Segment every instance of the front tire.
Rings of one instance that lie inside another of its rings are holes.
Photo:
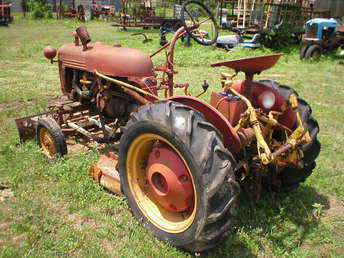
[[[42,118],[38,120],[36,131],[36,140],[40,148],[45,156],[50,160],[54,160],[67,154],[67,146],[66,142],[65,137],[60,127],[57,123],[53,118],[47,117],[49,118]]]
[[[194,252],[201,252],[215,246],[231,225],[232,221],[235,203],[240,191],[240,186],[235,180],[233,168],[235,164],[234,158],[228,150],[224,148],[220,134],[211,124],[206,121],[203,115],[187,106],[170,101],[161,101],[156,103],[141,107],[137,113],[132,114],[131,119],[126,125],[121,141],[119,165],[122,189],[127,198],[131,211],[136,219],[154,232],[157,237],[179,248]],[[172,190],[176,188],[181,182],[170,180],[181,172],[185,181],[189,184],[186,191],[180,191],[173,197]],[[158,166],[162,175],[161,179],[155,186],[151,176],[151,169]],[[186,196],[193,201],[184,203],[184,209],[176,200],[185,192],[189,193]],[[156,186],[163,193],[171,197],[167,206],[161,196],[156,193]],[[156,148],[160,148],[159,155],[155,156]],[[159,159],[159,162],[152,163],[152,159]],[[179,169],[173,170],[173,167],[178,165]],[[169,156],[163,156],[165,152]]]

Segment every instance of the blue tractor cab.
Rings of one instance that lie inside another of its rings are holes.
[[[332,18],[328,19],[322,18],[316,18],[310,20],[306,22],[306,27],[305,40],[321,40],[329,36],[328,34],[332,32],[334,32],[337,27],[340,27],[340,25],[336,19]]]
[[[303,41],[304,45],[300,51],[300,59],[319,58],[323,54],[331,50],[335,50],[339,48],[344,46],[344,26],[337,21],[336,19],[332,18],[328,19],[322,18],[316,18],[310,20],[306,22],[306,29]]]

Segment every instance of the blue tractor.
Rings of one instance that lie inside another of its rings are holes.
[[[310,20],[306,22],[306,30],[303,41],[304,45],[300,52],[300,59],[319,58],[322,54],[331,50],[335,50],[339,48],[339,47],[344,48],[344,26],[340,22],[333,18],[328,19],[322,18],[316,18]]]

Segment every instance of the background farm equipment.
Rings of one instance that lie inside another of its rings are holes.
[[[92,2],[94,1],[88,0],[70,0],[65,2],[59,1],[57,6],[56,7],[57,17],[58,19],[69,18],[76,18],[81,21],[86,21],[91,19],[91,12]]]
[[[91,19],[96,18],[108,19],[113,17],[116,9],[115,5],[111,4],[112,3],[108,1],[94,0],[70,0],[72,1],[67,1],[63,3],[59,3],[56,7],[57,11],[57,18],[76,18],[82,21],[86,21]]]
[[[85,27],[78,28],[74,34],[74,42],[60,47],[58,51],[49,46],[45,48],[44,54],[52,62],[58,63],[62,91],[67,98],[66,102],[54,104],[49,112],[36,116],[18,119],[17,123],[22,141],[35,136],[42,150],[50,159],[66,154],[67,148],[65,138],[69,135],[82,136],[99,143],[114,143],[119,141],[119,151],[102,156],[97,164],[90,169],[90,174],[102,185],[111,191],[125,194],[134,217],[153,232],[157,237],[178,247],[194,252],[200,252],[215,247],[232,225],[235,205],[241,188],[254,198],[259,200],[262,190],[289,191],[296,188],[312,173],[321,146],[317,140],[319,127],[307,102],[300,98],[293,89],[272,81],[253,81],[254,75],[272,67],[282,55],[278,54],[214,63],[211,67],[227,67],[234,70],[234,74],[221,73],[219,90],[211,93],[210,104],[198,98],[210,88],[206,80],[201,84],[200,91],[196,96],[191,96],[189,83],[175,84],[174,77],[177,73],[174,68],[174,51],[177,40],[187,34],[201,45],[213,45],[217,39],[217,27],[213,15],[203,3],[196,1],[188,1],[182,5],[181,16],[183,26],[176,31],[172,40],[150,55],[136,49],[106,45],[99,42],[92,43]],[[167,49],[166,62],[162,65],[153,66],[152,57]],[[240,72],[245,73],[245,80],[240,82],[231,81]],[[197,17],[188,11],[192,8],[197,9]],[[206,40],[203,31],[209,36]]]
[[[344,25],[340,24],[336,19],[324,19],[319,18],[315,19],[312,19],[306,22],[306,31],[303,42],[305,44],[300,51],[300,59],[319,58],[322,54],[332,50],[335,50],[339,48],[344,46]]]
[[[176,8],[173,13],[173,17],[167,14],[167,10],[171,8],[170,3],[162,0],[160,4],[153,4],[153,1],[141,1],[133,0],[131,1],[122,1],[122,5],[118,22],[111,25],[117,27],[121,27],[124,29],[132,27],[136,27],[149,28],[151,27],[156,28],[164,27],[177,30],[178,28],[182,26],[181,20],[177,17]],[[157,9],[159,9],[159,13],[157,13]]]
[[[0,1],[0,25],[8,25],[11,21],[12,23],[13,17],[11,15],[11,6],[10,4],[6,4],[2,1]]]
[[[236,33],[236,35],[231,35],[219,36],[216,42],[216,46],[219,47],[223,48],[227,50],[231,50],[236,47],[240,46],[252,49],[256,49],[261,47],[260,40],[261,34],[257,33],[253,35],[252,39],[248,40],[247,38],[245,41],[244,36],[246,32],[246,29],[234,28],[232,28],[232,31]]]

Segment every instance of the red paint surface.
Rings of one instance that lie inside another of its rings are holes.
[[[180,212],[190,210],[192,209],[194,200],[194,194],[192,180],[184,163],[174,151],[166,147],[154,147],[149,157],[147,167],[147,178],[155,198],[159,203],[162,206],[167,210],[174,212]]]
[[[274,54],[272,55],[267,55],[255,57],[239,59],[222,62],[217,63],[210,65],[213,67],[225,66],[233,69],[236,71],[242,71],[246,73],[257,73],[270,68],[276,63],[283,54]]]
[[[240,139],[234,129],[225,116],[209,104],[202,100],[194,97],[188,96],[177,96],[169,98],[169,99],[193,108],[203,114],[208,122],[209,122],[219,130],[223,137],[225,147],[235,152],[240,151],[241,145]]]

